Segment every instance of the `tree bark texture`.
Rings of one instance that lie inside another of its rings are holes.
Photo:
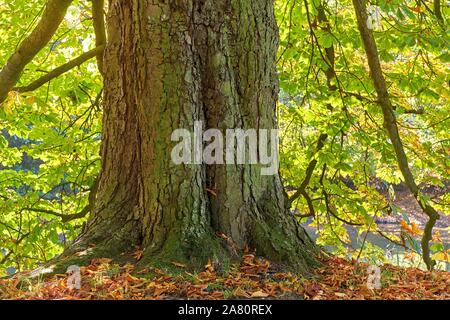
[[[276,105],[278,90],[276,67],[277,31],[272,0],[180,0],[176,1],[138,0],[128,1],[110,0],[107,18],[108,39],[103,62],[105,87],[104,94],[103,137],[101,152],[102,165],[95,207],[84,232],[78,239],[78,244],[94,244],[114,254],[137,245],[144,247],[144,261],[202,263],[209,258],[224,261],[230,257],[230,249],[216,233],[225,234],[236,247],[242,248],[246,246],[256,249],[257,254],[304,271],[314,264],[316,249],[303,229],[289,212],[279,175],[261,175],[261,165],[193,165],[174,165],[170,156],[172,147],[171,134],[177,128],[193,129],[195,121],[203,121],[205,128],[216,128],[224,132],[230,128],[276,129]]]

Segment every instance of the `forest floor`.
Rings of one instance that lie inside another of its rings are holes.
[[[68,274],[56,275],[40,281],[30,280],[19,274],[7,280],[0,280],[0,299],[311,299],[320,300],[365,299],[450,299],[450,273],[442,271],[429,272],[414,268],[403,268],[390,265],[380,266],[381,276],[381,289],[368,289],[368,265],[333,257],[323,261],[323,267],[315,270],[313,275],[306,278],[289,273],[279,272],[269,261],[256,257],[252,254],[245,254],[240,263],[233,265],[229,272],[222,274],[214,269],[213,264],[207,264],[200,273],[188,273],[182,264],[173,263],[181,272],[176,275],[171,275],[157,269],[136,272],[132,263],[121,266],[111,263],[111,259],[94,259],[89,266],[81,267],[81,289],[71,289],[67,287]]]

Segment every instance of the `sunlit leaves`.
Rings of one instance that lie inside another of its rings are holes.
[[[378,104],[355,20],[351,1],[278,1],[277,15],[281,30],[280,35],[279,67],[281,92],[280,115],[280,125],[283,130],[281,161],[282,174],[286,185],[295,188],[303,181],[308,164],[315,158],[317,164],[307,190],[315,206],[314,226],[318,228],[320,244],[333,245],[338,252],[344,252],[341,241],[346,238],[346,230],[339,226],[343,223],[332,215],[325,204],[324,191],[328,194],[328,207],[333,207],[333,213],[343,219],[360,222],[359,231],[366,230],[375,214],[382,216],[388,214],[386,199],[376,189],[378,184],[400,184],[403,179],[398,167],[391,142],[385,134],[381,109]],[[394,106],[402,140],[411,166],[418,183],[440,187],[450,178],[449,93],[449,41],[448,32],[426,8],[414,1],[393,0],[377,3],[381,17],[380,24],[374,32],[383,69]],[[450,213],[448,193],[433,199],[433,203],[444,215]],[[333,47],[336,78],[329,84],[325,73],[329,68],[329,59],[326,51]],[[323,4],[330,26],[330,33],[324,29],[325,24],[319,21],[317,8]],[[299,198],[294,203],[294,207],[301,215],[309,212],[305,199]],[[318,136],[325,132],[328,136],[323,149],[316,151]],[[408,246],[416,246],[415,242]]]
[[[83,220],[62,223],[61,218],[46,212],[54,212],[65,215],[77,213],[86,206],[88,193],[98,171],[101,124],[100,101],[102,82],[94,63],[86,63],[55,79],[33,92],[21,94],[12,91],[0,110],[0,201],[0,249],[11,253],[5,263],[20,270],[34,266],[38,262],[46,261],[62,250],[66,241],[71,241],[78,232]],[[39,53],[27,67],[20,79],[19,86],[27,84],[94,46],[90,5],[88,1],[80,0],[73,2],[66,19],[47,47]],[[2,46],[0,50],[0,63],[2,67],[20,40],[34,26],[45,1],[30,1],[14,0],[0,6],[0,33],[2,37]],[[27,208],[45,211],[31,211]],[[4,274],[4,267],[0,273]]]

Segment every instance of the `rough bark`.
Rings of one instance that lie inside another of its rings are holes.
[[[278,92],[276,68],[277,28],[274,17],[272,0],[258,0],[125,1],[111,0],[107,17],[108,39],[104,57],[104,96],[103,137],[101,152],[102,165],[95,207],[86,229],[74,246],[82,247],[93,243],[100,251],[113,255],[138,245],[144,248],[144,261],[149,263],[184,262],[194,265],[205,262],[208,258],[223,262],[229,259],[230,253],[215,233],[223,233],[239,248],[246,246],[256,249],[257,254],[287,265],[301,271],[306,271],[316,263],[314,256],[317,251],[307,235],[288,210],[279,175],[263,176],[258,165],[174,165],[170,159],[172,131],[179,128],[192,129],[196,120],[204,121],[206,128],[218,128],[224,133],[227,128],[271,129],[276,127],[275,109]]]

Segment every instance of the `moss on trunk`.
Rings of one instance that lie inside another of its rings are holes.
[[[145,255],[140,264],[168,264],[176,262],[199,266],[212,259],[225,265],[234,256],[230,244],[241,249],[246,245],[256,249],[257,253],[275,261],[305,272],[316,263],[314,256],[318,250],[288,210],[279,175],[261,176],[261,165],[176,165],[171,161],[170,152],[174,144],[171,140],[172,131],[179,128],[193,129],[194,121],[203,121],[206,128],[217,128],[223,132],[230,128],[276,129],[276,105],[278,90],[276,69],[277,33],[272,0],[251,1],[245,0],[129,1],[112,0],[107,18],[108,36],[104,59],[104,113],[103,120],[102,165],[95,208],[85,230],[73,246],[80,249],[92,245],[99,248],[99,252],[115,255],[125,250],[132,251],[135,245],[143,247]],[[215,234],[224,234],[229,237],[228,242]]]

